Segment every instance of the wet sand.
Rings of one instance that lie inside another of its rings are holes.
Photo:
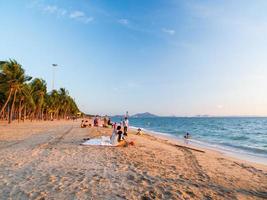
[[[112,130],[105,128],[79,128],[80,122],[64,121],[58,122],[27,122],[19,124],[15,123],[10,126],[0,122],[0,199],[230,199],[267,199],[267,166],[256,164],[227,157],[219,153],[204,149],[205,153],[178,146],[169,140],[148,135],[136,136],[132,130],[127,139],[134,142],[136,146],[122,147],[80,146],[84,138],[92,138],[104,135],[111,135]]]

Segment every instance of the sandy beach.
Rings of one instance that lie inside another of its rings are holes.
[[[201,152],[178,146],[169,140],[149,135],[137,136],[132,130],[127,138],[136,145],[127,147],[81,146],[84,138],[93,138],[103,135],[111,135],[112,129],[104,128],[80,128],[80,122],[66,121],[15,123],[10,126],[0,122],[0,199],[133,199],[263,199],[267,199],[267,166],[229,158],[217,152],[205,149]]]

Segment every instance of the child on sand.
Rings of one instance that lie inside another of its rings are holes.
[[[141,129],[139,127],[136,134],[137,135],[142,135]]]

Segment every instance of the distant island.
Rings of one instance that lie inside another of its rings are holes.
[[[145,113],[139,113],[132,115],[128,116],[131,118],[150,118],[159,117],[159,116],[152,114],[148,112],[143,112]],[[111,117],[119,118],[123,118],[126,116],[124,115],[115,115]]]
[[[144,112],[146,113],[138,113],[134,115],[130,116],[133,118],[148,118],[159,117],[156,115],[152,114],[148,112]]]

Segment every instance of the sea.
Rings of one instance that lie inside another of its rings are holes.
[[[246,160],[267,165],[267,117],[161,117],[139,118],[131,118],[130,116],[129,121],[131,128],[140,128],[145,131],[149,131],[151,134],[164,135],[184,142],[184,136],[187,132],[191,135],[191,139],[188,141],[193,145],[213,149],[232,156]],[[120,122],[122,118],[114,117],[111,121]]]

